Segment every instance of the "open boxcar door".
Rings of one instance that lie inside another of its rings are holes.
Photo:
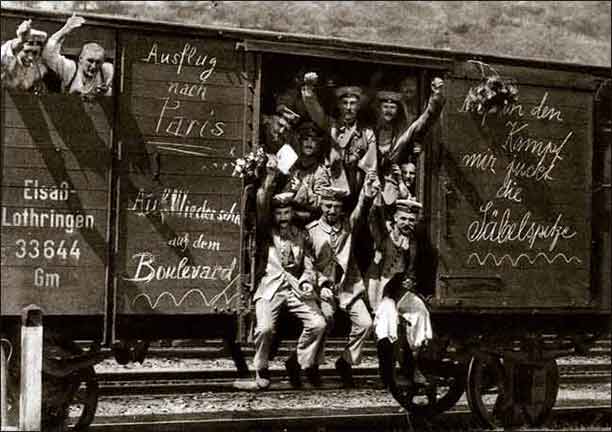
[[[599,81],[587,74],[485,64],[467,61],[457,64],[447,82],[448,96],[443,127],[443,136],[437,159],[439,174],[433,178],[435,238],[439,253],[437,305],[471,308],[516,308],[593,307],[597,302],[591,288],[591,275],[593,124],[594,91]],[[477,101],[471,106],[469,92],[492,76],[498,76],[506,83],[512,83],[518,90],[518,99],[485,115],[477,112]]]
[[[238,314],[241,306],[242,179],[232,176],[235,158],[241,156],[247,141],[253,136],[247,118],[253,118],[253,87],[254,65],[248,56],[236,50],[235,43],[218,38],[195,37],[148,33],[146,35],[126,32],[121,35],[120,152],[117,190],[118,221],[116,229],[116,295],[117,337],[132,333],[136,322],[146,338],[165,337],[204,337],[223,330],[213,324],[204,328],[196,322],[194,315]],[[169,321],[169,315],[183,317],[185,321]]]

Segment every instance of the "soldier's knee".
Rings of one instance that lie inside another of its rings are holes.
[[[260,326],[259,326],[257,330],[258,333],[263,337],[273,337],[275,333],[275,331],[274,327],[270,324],[264,324]]]
[[[313,319],[312,324],[312,329],[316,334],[320,334],[324,333],[327,326],[327,323],[323,315],[318,315]]]

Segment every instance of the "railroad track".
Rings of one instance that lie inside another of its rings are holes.
[[[149,350],[147,356],[152,357],[165,357],[198,358],[204,359],[209,358],[228,357],[229,353],[224,346],[223,341],[218,339],[194,341],[175,341],[176,346],[152,346]],[[589,356],[610,356],[612,353],[610,338],[596,341],[592,348],[589,351]],[[345,340],[334,338],[326,342],[326,352],[332,353],[341,351],[346,344]],[[287,355],[295,349],[296,341],[288,340],[282,343],[278,351],[279,356]],[[376,345],[369,340],[364,347],[364,354],[376,354]],[[254,354],[254,346],[251,344],[242,345],[243,354],[247,357],[252,357]]]
[[[130,395],[173,394],[213,392],[240,391],[232,386],[237,376],[235,370],[223,369],[189,370],[168,369],[164,370],[145,370],[110,372],[97,373],[100,386],[100,395],[107,396]],[[610,364],[597,364],[582,363],[574,364],[560,365],[561,385],[572,384],[576,385],[610,383],[612,379],[610,372]],[[353,374],[358,388],[382,388],[376,367],[364,368],[354,368]],[[336,390],[341,388],[341,383],[334,369],[326,368],[321,370],[323,385],[319,390]],[[271,373],[274,383],[269,391],[277,390],[284,391],[293,389],[287,381],[287,376],[285,370],[271,369]],[[305,382],[304,386],[309,387]]]
[[[281,412],[273,410],[244,412],[222,412],[195,414],[181,414],[157,416],[99,417],[90,428],[90,432],[156,432],[160,431],[169,432],[177,431],[186,432],[207,430],[214,431],[252,431],[256,430],[277,431],[320,431],[324,432],[357,431],[381,431],[386,430],[405,431],[422,430],[418,425],[424,420],[412,418],[396,406],[390,407],[351,409],[345,410],[314,409],[304,410],[285,410]],[[591,425],[596,423],[609,425],[611,410],[610,404],[591,406],[563,406],[554,408],[552,422]],[[423,430],[464,430],[470,428],[478,428],[470,412],[464,407],[459,407],[441,415],[434,419],[429,419]],[[590,428],[587,430],[607,430],[603,427],[596,429]]]

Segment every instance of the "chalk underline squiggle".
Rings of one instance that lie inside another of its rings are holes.
[[[516,267],[523,257],[532,265],[541,257],[545,259],[548,264],[554,263],[557,259],[562,258],[567,264],[574,262],[578,264],[583,262],[576,256],[567,257],[564,253],[558,253],[551,258],[545,252],[540,252],[532,258],[527,253],[521,253],[518,257],[514,258],[508,254],[498,257],[491,253],[487,253],[485,257],[481,258],[477,253],[471,253],[468,258],[467,263],[470,264],[475,259],[480,266],[484,266],[489,259],[489,258],[494,262],[496,266],[500,266],[507,260],[511,263],[512,267]]]
[[[175,296],[171,293],[167,291],[162,292],[155,300],[154,302],[151,301],[151,297],[146,293],[139,293],[132,301],[133,307],[139,298],[144,298],[152,309],[156,309],[159,303],[163,297],[169,297],[177,308],[179,307],[189,295],[196,293],[200,295],[204,303],[208,307],[213,307],[223,296],[225,300],[225,305],[230,304],[239,294],[238,292],[228,298],[227,292],[234,284],[240,275],[237,275],[222,291],[214,296],[209,300],[203,292],[199,289],[195,288],[188,291],[177,301]]]

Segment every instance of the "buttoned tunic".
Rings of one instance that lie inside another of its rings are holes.
[[[379,264],[373,263],[368,272],[368,288],[371,305],[376,312],[375,323],[375,331],[378,341],[387,337],[393,341],[397,339],[397,327],[399,323],[399,316],[403,317],[406,322],[406,335],[411,348],[418,348],[427,340],[432,338],[432,328],[429,312],[425,303],[414,291],[416,287],[416,260],[418,249],[415,235],[403,236],[390,221],[387,225],[388,236],[382,240],[378,239],[377,244],[378,248],[382,253],[382,258]]]
[[[318,285],[320,286],[327,281],[331,281],[341,308],[344,309],[361,294],[365,291],[365,286],[361,275],[352,252],[352,234],[347,222],[343,222],[340,226],[332,227],[322,219],[310,223],[307,227],[312,244],[315,261],[314,266],[319,276]]]

